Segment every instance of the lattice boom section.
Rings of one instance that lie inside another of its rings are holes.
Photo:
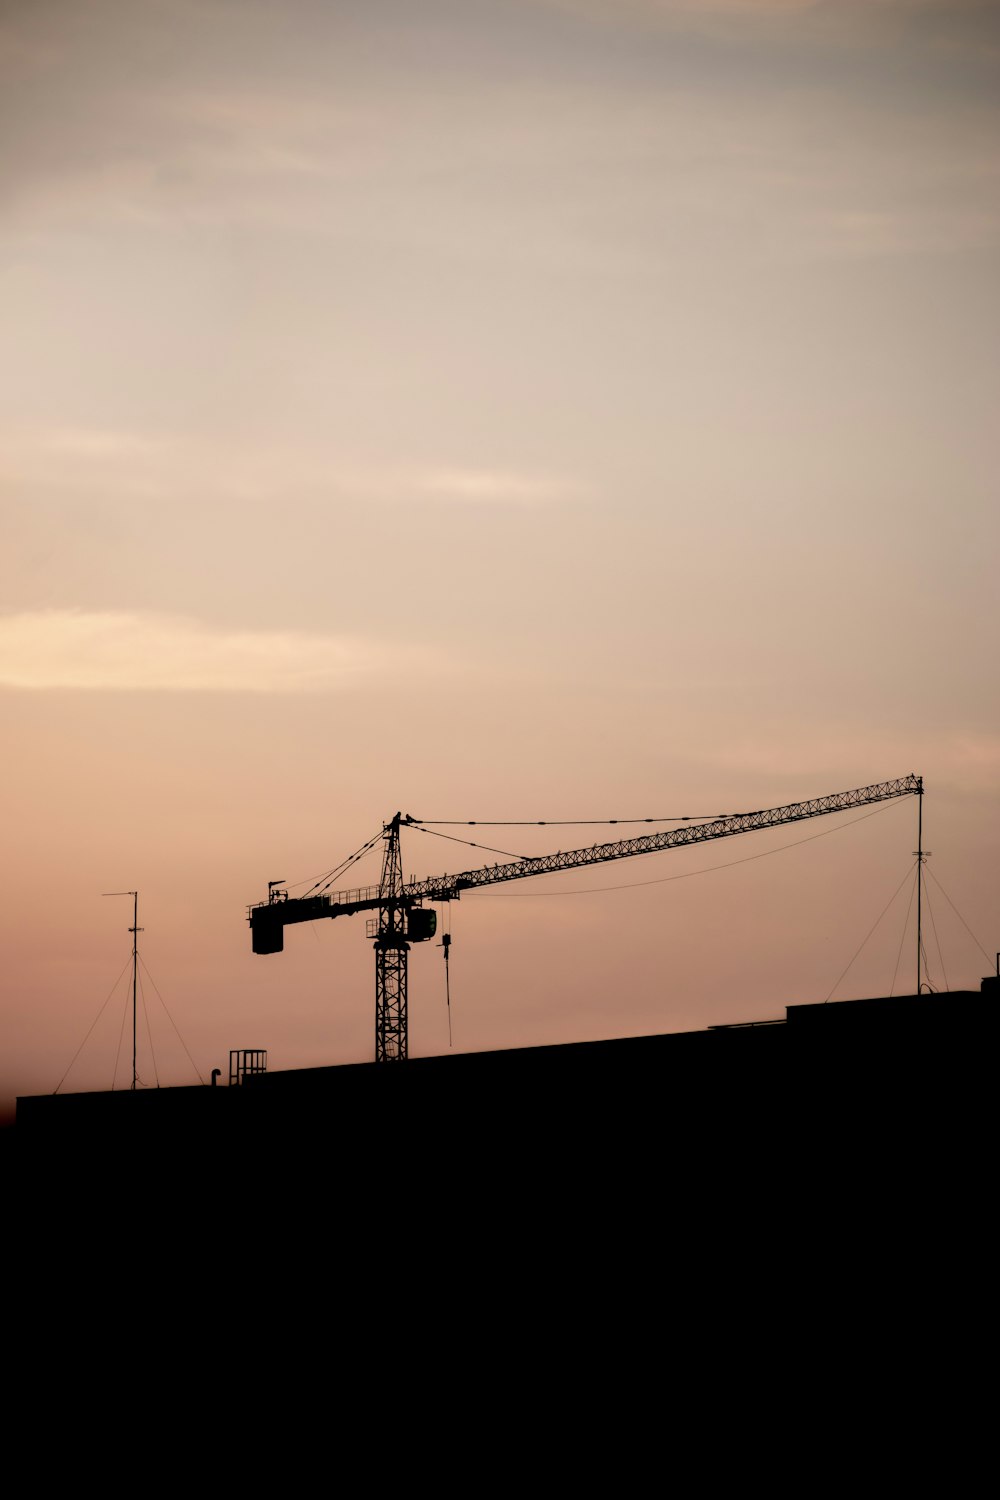
[[[911,775],[890,781],[781,807],[720,818],[704,824],[688,825],[673,830],[487,867],[482,869],[410,882],[404,887],[408,896],[436,900],[447,900],[468,889],[660,851],[790,823],[904,796],[923,794],[922,778]]]

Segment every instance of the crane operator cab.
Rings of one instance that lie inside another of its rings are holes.
[[[417,907],[411,907],[407,914],[407,923],[406,934],[408,941],[412,943],[428,941],[435,936],[437,929],[437,913],[433,908]]]

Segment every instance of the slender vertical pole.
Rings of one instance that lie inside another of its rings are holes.
[[[134,898],[134,912],[132,932],[133,936],[133,1048],[132,1092],[136,1089],[137,1079],[137,938],[138,934],[137,909],[137,891],[132,893]]]
[[[916,965],[916,993],[919,997],[921,991],[921,955],[922,933],[922,907],[921,903],[923,878],[922,873],[923,858],[922,835],[922,805],[923,791],[922,780],[918,794],[918,843],[917,858],[918,862],[917,875],[917,942]]]
[[[138,960],[137,949],[137,935],[142,929],[138,928],[137,913],[138,892],[133,890],[101,893],[106,896],[114,896],[129,895],[133,896],[133,925],[129,930],[133,936],[133,947],[132,951],[133,967],[133,1063],[131,1091],[135,1090],[137,1086],[137,964]]]

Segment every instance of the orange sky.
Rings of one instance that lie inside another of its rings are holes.
[[[204,1077],[237,1046],[266,1046],[276,1068],[373,1056],[374,969],[361,917],[290,932],[283,957],[253,959],[244,911],[275,876],[302,881],[337,863],[398,809],[429,818],[593,818],[746,811],[917,771],[925,777],[929,866],[987,952],[995,949],[998,830],[996,383],[1000,27],[994,5],[893,0],[872,4],[565,0],[287,5],[211,0],[56,2],[0,10],[0,95],[5,143],[2,237],[0,708],[4,748],[2,1098],[56,1087],[128,955],[128,905],[100,893],[138,887],[144,959]],[[800,847],[693,879],[669,879],[834,828],[833,821],[466,897],[452,910],[454,1045],[469,1049],[673,1029],[781,1013],[784,1003],[825,998],[912,863],[916,807],[910,802]],[[905,889],[837,993],[841,998],[914,985]],[[931,980],[976,986],[988,962],[932,882]],[[411,1052],[448,1048],[441,952],[426,946],[411,959]],[[123,1011],[111,1003],[63,1087],[109,1087]],[[477,854],[404,833],[408,875],[470,867]],[[147,987],[161,1083],[195,1078]],[[494,830],[515,854],[552,848],[551,831]]]

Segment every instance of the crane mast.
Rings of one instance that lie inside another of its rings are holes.
[[[419,826],[420,820],[398,812],[383,828],[384,848],[380,885],[326,895],[289,898],[283,890],[271,889],[268,901],[250,907],[249,914],[254,953],[281,952],[285,925],[369,911],[378,912],[372,927],[376,959],[376,1061],[401,1061],[407,1058],[407,977],[409,942],[427,940],[435,934],[436,914],[423,909],[422,902],[455,900],[466,890],[653,853],[792,823],[906,796],[923,797],[923,778],[913,775],[770,809],[723,816],[703,823],[687,824],[670,830],[537,857],[529,857],[459,873],[403,882],[399,829],[404,824]]]
[[[408,943],[406,939],[406,906],[404,896],[399,829],[402,815],[398,812],[386,827],[375,943],[376,965],[376,1061],[401,1061],[407,1058],[408,1029],[407,1020]]]

